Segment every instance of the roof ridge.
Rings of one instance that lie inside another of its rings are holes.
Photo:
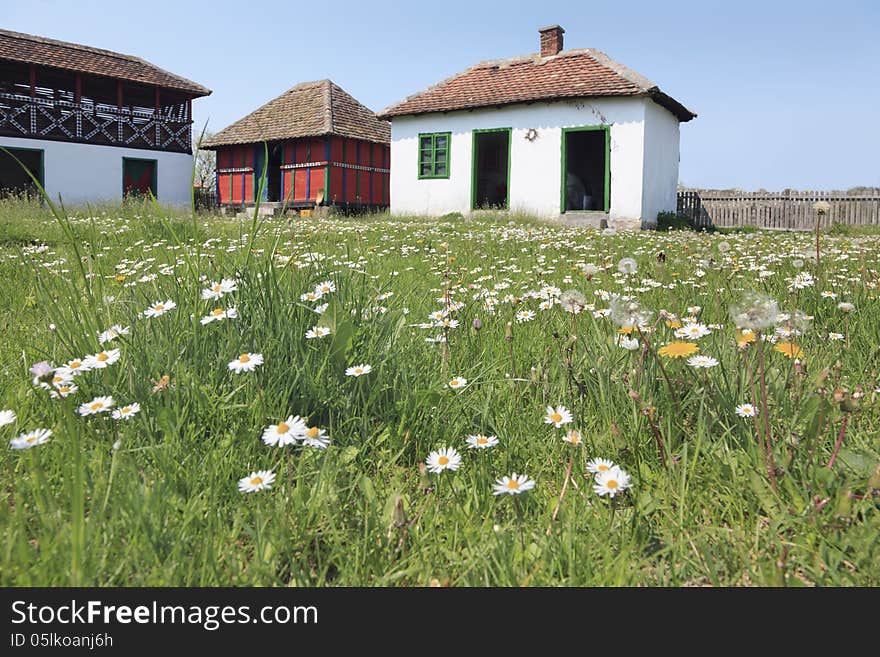
[[[324,81],[326,85],[327,100],[325,114],[325,129],[328,133],[332,133],[335,127],[334,121],[333,104],[333,82],[327,77]]]
[[[35,35],[8,30],[0,29],[0,35],[5,35],[12,38],[39,43],[49,44],[69,49],[83,51],[100,54],[127,61],[135,61],[146,64],[153,65],[143,59],[136,56],[96,47]]]

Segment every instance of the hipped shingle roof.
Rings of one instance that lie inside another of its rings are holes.
[[[212,92],[206,87],[158,67],[140,58],[97,48],[6,30],[0,30],[0,59],[56,68],[74,72],[118,79],[182,91],[195,97],[206,96]]]
[[[297,85],[211,137],[202,144],[203,148],[212,149],[222,146],[326,135],[334,135],[386,144],[390,142],[390,125],[330,80],[306,82]]]
[[[534,54],[514,58],[482,62],[379,112],[381,118],[439,112],[446,112],[540,101],[549,101],[575,98],[647,96],[670,111],[681,121],[689,121],[697,115],[679,102],[662,92],[656,84],[595,49],[571,49],[546,57]]]

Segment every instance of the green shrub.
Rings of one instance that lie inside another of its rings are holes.
[[[657,230],[665,231],[672,230],[694,230],[695,226],[691,218],[684,214],[670,211],[657,213]]]

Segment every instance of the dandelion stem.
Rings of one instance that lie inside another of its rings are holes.
[[[561,504],[565,495],[572,470],[575,447],[573,445],[570,451],[570,457],[567,466],[564,480],[560,495],[558,499],[557,504],[552,515],[552,520],[554,523],[557,519]],[[549,534],[549,527],[548,532]]]
[[[827,464],[827,468],[831,469],[834,465],[843,441],[851,414],[847,413],[844,417],[842,425],[839,431],[836,443],[832,454]]]
[[[636,329],[640,338],[645,346],[647,350],[658,365],[661,373],[664,379],[676,409],[676,414],[681,415],[681,410],[678,397],[665,369],[663,365],[662,361],[654,350],[647,335],[642,332],[641,328],[637,324]]]
[[[776,474],[771,433],[769,423],[769,414],[767,402],[767,395],[763,347],[763,342],[759,333],[757,337],[759,375],[761,390],[761,402],[762,406],[761,411],[765,445],[767,460],[767,466],[772,488],[775,492],[777,488]]]

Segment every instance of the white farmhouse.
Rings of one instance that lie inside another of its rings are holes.
[[[0,148],[0,194],[35,192],[34,177],[53,200],[75,205],[118,200],[128,194],[151,195],[163,203],[181,205],[190,204],[193,158],[191,145],[192,99],[210,94],[211,90],[131,55],[0,29]]]
[[[391,119],[391,211],[396,214],[440,215],[453,212],[467,213],[486,208],[500,208],[559,219],[567,223],[637,227],[653,225],[660,211],[675,211],[679,161],[679,123],[693,119],[697,115],[660,90],[657,85],[594,49],[562,50],[564,30],[557,25],[541,29],[541,53],[480,63],[378,113],[380,118]]]

